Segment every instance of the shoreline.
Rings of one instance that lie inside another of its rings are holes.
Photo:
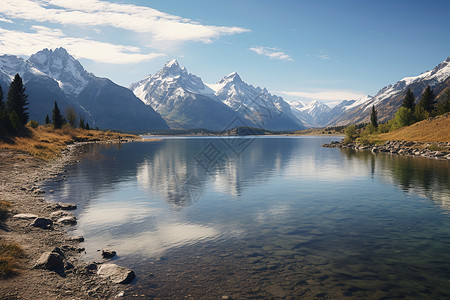
[[[450,142],[431,142],[427,143],[423,142],[405,141],[387,141],[379,145],[364,145],[357,142],[343,142],[344,140],[322,145],[321,147],[360,150],[367,150],[373,153],[383,153],[417,157],[436,158],[434,159],[450,160]]]
[[[61,207],[54,203],[47,202],[44,197],[40,185],[46,181],[54,179],[59,176],[64,177],[65,167],[76,162],[83,156],[80,146],[87,143],[82,143],[69,144],[56,159],[49,161],[38,159],[27,153],[8,149],[0,149],[0,200],[8,201],[13,205],[10,209],[10,215],[0,227],[0,241],[20,244],[25,253],[25,257],[20,263],[19,274],[8,279],[0,279],[2,299],[101,299],[119,297],[123,296],[128,286],[114,283],[109,279],[96,274],[97,265],[109,262],[105,260],[94,264],[84,262],[82,256],[84,251],[82,240],[72,239],[68,234],[66,228],[71,225],[55,222],[49,230],[30,226],[35,218],[17,217],[12,215],[23,214],[32,214],[36,216],[50,219],[52,214],[64,212],[70,216],[70,211],[60,211]],[[45,252],[56,252],[61,253],[64,260],[64,267],[55,271],[45,269],[35,268],[35,264]]]

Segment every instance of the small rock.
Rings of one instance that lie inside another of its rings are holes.
[[[15,215],[14,214],[13,218],[24,219],[34,219],[38,218],[38,216],[34,214],[28,213],[20,213]]]
[[[44,229],[49,229],[52,227],[53,223],[53,221],[49,219],[45,218],[41,218],[39,217],[34,220],[34,221],[31,225],[34,227],[36,227]]]
[[[67,216],[63,217],[57,220],[56,223],[61,224],[69,225],[73,225],[77,224],[76,218],[73,216]]]
[[[41,256],[36,263],[35,262],[34,268],[41,268],[49,270],[60,270],[64,268],[63,258],[59,253],[53,252],[46,252],[41,255]]]
[[[280,286],[276,285],[270,285],[265,288],[266,292],[267,292],[275,297],[284,297],[286,296],[286,292]]]
[[[113,257],[116,256],[116,251],[110,250],[102,250],[102,256],[103,258],[107,258],[108,259]]]
[[[59,247],[55,247],[52,251],[52,252],[57,253],[63,257],[64,258],[65,258],[65,254],[64,253]]]
[[[55,220],[57,220],[65,216],[68,216],[68,213],[64,211],[60,210],[53,212],[50,214],[50,219]]]
[[[55,206],[56,209],[67,210],[73,210],[77,209],[77,205],[72,204],[68,203],[57,203]]]
[[[76,236],[68,238],[69,241],[81,242],[85,242],[83,241],[85,240],[83,236]]]
[[[96,273],[102,277],[109,278],[113,283],[124,284],[130,283],[135,277],[135,274],[133,270],[122,267],[115,264],[102,264]]]

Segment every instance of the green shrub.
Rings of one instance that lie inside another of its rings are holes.
[[[30,120],[27,124],[27,126],[33,128],[37,128],[39,125],[38,121],[34,120]]]

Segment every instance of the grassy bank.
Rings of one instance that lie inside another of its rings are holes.
[[[3,148],[26,152],[38,158],[49,160],[58,156],[63,149],[69,144],[76,142],[103,141],[114,141],[134,139],[138,138],[138,136],[108,131],[103,131],[76,129],[65,127],[62,129],[55,129],[51,126],[40,126],[36,128],[32,128],[26,127],[25,131],[19,136],[0,139],[0,149]]]
[[[387,133],[379,135],[379,139],[387,141],[387,140],[406,141],[413,141],[426,143],[439,142],[450,142],[450,113],[447,114],[421,121],[410,126],[404,127],[394,131]]]

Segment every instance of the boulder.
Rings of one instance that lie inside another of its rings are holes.
[[[102,257],[108,259],[113,257],[116,256],[116,251],[110,250],[102,250]]]
[[[77,205],[72,204],[68,203],[57,203],[55,206],[56,209],[67,210],[73,210],[77,209]]]
[[[34,227],[36,227],[44,229],[49,229],[52,227],[53,223],[53,221],[49,219],[45,218],[43,218],[39,217],[35,219],[31,225]]]
[[[119,284],[125,284],[129,283],[135,278],[135,274],[133,270],[122,267],[115,264],[105,264],[101,265],[97,272],[97,274],[101,276],[101,277],[108,278],[111,282]]]
[[[76,218],[73,216],[64,216],[56,221],[57,224],[74,225],[77,224]]]
[[[57,270],[63,270],[64,267],[63,258],[59,253],[53,252],[44,252],[40,257],[36,263],[35,262],[34,268],[39,268],[56,271]]]
[[[38,218],[38,216],[34,214],[28,213],[20,213],[15,215],[14,214],[13,218],[24,219],[34,219]]]

